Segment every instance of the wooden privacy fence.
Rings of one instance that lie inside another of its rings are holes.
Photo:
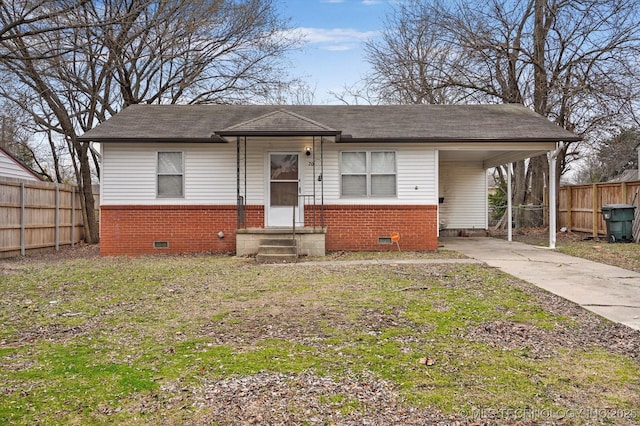
[[[34,182],[4,178],[0,178],[0,258],[24,255],[30,250],[46,248],[54,248],[58,250],[60,246],[67,245],[73,246],[84,238],[83,218],[79,194],[75,186],[58,184],[46,182]]]
[[[558,218],[558,225],[566,228],[570,231],[590,233],[595,237],[606,234],[606,224],[601,213],[602,206],[609,204],[632,204],[636,206],[636,219],[634,223],[634,228],[640,224],[640,193],[640,181],[632,182],[600,183],[587,185],[565,186],[560,188],[558,196],[559,203]]]

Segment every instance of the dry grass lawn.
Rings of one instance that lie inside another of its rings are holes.
[[[47,256],[0,261],[0,424],[315,424],[533,424],[637,424],[640,420],[640,333],[606,321],[574,305],[491,268],[472,264],[383,264],[347,265],[335,262],[281,266],[258,265],[251,259],[211,256],[101,258],[86,247],[69,256]],[[429,254],[405,253],[403,257],[417,260],[459,257],[452,253]],[[354,259],[340,253],[329,260]],[[361,259],[382,255],[357,255]]]

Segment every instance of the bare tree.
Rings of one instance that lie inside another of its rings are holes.
[[[55,25],[42,20],[15,26],[5,31],[6,36],[0,43],[0,67],[13,77],[13,85],[0,87],[0,95],[23,108],[52,143],[52,148],[60,139],[68,146],[79,187],[83,195],[87,242],[98,241],[98,230],[93,209],[92,178],[91,145],[77,141],[78,134],[85,132],[130,104],[143,103],[224,103],[257,100],[268,97],[272,89],[282,84],[286,74],[279,66],[279,57],[296,42],[282,37],[285,24],[276,16],[271,0],[200,0],[194,1],[106,0],[101,2],[79,2],[71,9],[60,3],[67,15],[53,13]],[[39,32],[40,27],[58,29]],[[38,47],[46,46],[45,56]]]
[[[218,1],[206,0],[192,1],[182,0],[170,2],[156,2],[135,12],[131,8],[138,2],[134,2],[125,10],[119,3],[108,7],[89,5],[87,12],[95,21],[118,20],[119,25],[94,27],[92,33],[79,37],[76,43],[94,45],[93,50],[101,53],[102,62],[96,64],[99,68],[111,70],[113,88],[119,97],[116,108],[138,103],[214,103],[257,102],[268,97],[284,83],[286,74],[279,60],[287,50],[295,46],[296,41],[284,38],[285,23],[276,16],[271,0]],[[104,111],[109,115],[115,111]]]
[[[640,66],[637,60],[640,47],[640,2],[636,0],[587,0],[578,2],[567,0],[462,1],[446,6],[436,1],[411,0],[397,5],[381,40],[370,42],[368,60],[374,68],[370,84],[389,102],[441,102],[438,98],[426,96],[434,90],[446,93],[444,102],[490,102],[523,103],[566,129],[577,133],[590,143],[616,123],[630,121],[639,98]],[[529,202],[541,203],[544,184],[548,174],[546,156],[516,164],[516,178],[515,203],[525,202],[523,190],[530,188]],[[577,153],[575,144],[563,144],[558,155],[558,179]],[[414,97],[403,94],[411,90]],[[419,81],[427,84],[413,84]]]
[[[286,83],[280,84],[268,93],[264,103],[271,105],[313,105],[315,102],[315,88],[313,88],[301,79],[297,78]]]
[[[634,170],[634,175],[638,165],[638,149],[640,149],[640,131],[636,128],[624,128],[613,136],[602,141],[585,161],[577,175],[578,181],[586,183],[601,182],[607,181],[618,177],[628,170]]]
[[[386,22],[387,26],[380,40],[371,40],[366,47],[367,57],[374,70],[367,80],[369,89],[377,92],[384,103],[490,103],[494,102],[523,103],[523,88],[520,83],[527,71],[522,46],[524,36],[529,29],[527,23],[533,10],[533,2],[523,4],[517,8],[507,9],[503,4],[496,2],[482,10],[479,4],[450,5],[437,1],[430,2],[412,0],[398,5]],[[527,191],[525,162],[521,161],[514,165],[516,176],[513,195],[515,204],[524,204]]]
[[[377,94],[380,103],[419,104],[441,104],[462,101],[459,89],[446,83],[449,66],[460,61],[459,51],[446,41],[439,38],[439,26],[434,24],[438,22],[446,15],[446,5],[436,1],[431,7],[414,0],[407,3],[399,3],[397,7],[385,20],[386,30],[382,32],[381,39],[368,41],[365,45],[365,55],[373,70],[365,80],[367,89]]]
[[[88,0],[3,0],[0,4],[0,44],[20,37],[38,35],[70,28],[79,24],[70,22],[64,17],[75,9],[90,1]],[[3,50],[2,55],[7,56],[11,55],[12,50]]]
[[[29,137],[23,124],[19,109],[17,109],[12,105],[6,102],[0,102],[0,147],[8,151],[18,159],[33,169],[34,163],[33,158],[30,156],[30,152],[26,149],[26,143]]]

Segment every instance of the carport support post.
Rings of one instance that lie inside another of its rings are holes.
[[[507,221],[508,237],[508,241],[511,242],[512,240],[512,168],[513,166],[511,162],[507,166]]]
[[[556,197],[557,193],[556,184],[556,170],[557,156],[560,150],[560,144],[558,147],[552,154],[550,158],[549,175],[549,249],[556,249]]]

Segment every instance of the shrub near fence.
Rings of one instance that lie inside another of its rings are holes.
[[[565,227],[570,231],[590,233],[595,237],[606,235],[606,224],[601,213],[602,206],[609,204],[633,204],[638,208],[640,201],[640,195],[637,195],[640,190],[640,181],[632,182],[601,183],[585,185],[565,186],[560,188],[558,196],[559,204],[558,223],[559,227]],[[636,219],[640,213],[640,209],[636,208]]]
[[[4,178],[0,178],[0,258],[24,255],[29,251],[38,249],[51,248],[59,249],[60,246],[76,244],[84,239],[84,231],[80,195],[74,186],[43,182],[33,182]]]

